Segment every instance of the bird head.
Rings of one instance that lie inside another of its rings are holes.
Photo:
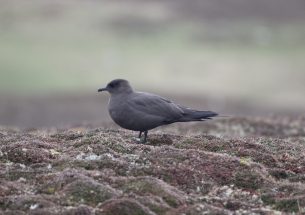
[[[129,93],[133,92],[133,90],[128,81],[123,79],[116,79],[108,83],[106,87],[98,89],[98,92],[108,91],[111,94]]]

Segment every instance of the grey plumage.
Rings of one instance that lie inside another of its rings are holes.
[[[200,111],[196,110],[176,104],[171,101],[154,94],[139,92],[135,92],[130,85],[128,81],[121,79],[112,80],[105,88],[100,88],[97,92],[108,91],[111,96],[109,101],[108,108],[110,115],[114,122],[123,128],[140,132],[139,139],[144,131],[144,138],[143,142],[146,142],[147,135],[148,131],[159,126],[178,122],[201,121],[207,120],[218,115],[217,113],[210,111]]]

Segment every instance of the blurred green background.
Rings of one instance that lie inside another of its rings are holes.
[[[87,1],[57,0],[0,0],[0,124],[28,127],[36,126],[54,126],[84,122],[100,124],[109,120],[106,110],[107,95],[98,95],[95,90],[115,78],[127,78],[138,90],[147,90],[173,98],[178,102],[201,109],[215,109],[226,114],[249,114],[262,115],[271,113],[290,114],[304,113],[305,101],[305,2],[301,0],[158,0],[91,0]]]

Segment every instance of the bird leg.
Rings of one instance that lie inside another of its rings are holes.
[[[146,143],[148,132],[149,131],[144,131],[144,137],[141,141],[141,139],[143,131],[140,131],[139,133],[138,140],[136,137],[137,142],[144,143]]]
[[[144,139],[142,143],[146,143],[148,132],[149,131],[145,131],[144,134]]]

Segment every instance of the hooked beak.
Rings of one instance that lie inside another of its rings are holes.
[[[99,87],[98,92],[107,91],[109,90],[106,88],[100,88]]]

